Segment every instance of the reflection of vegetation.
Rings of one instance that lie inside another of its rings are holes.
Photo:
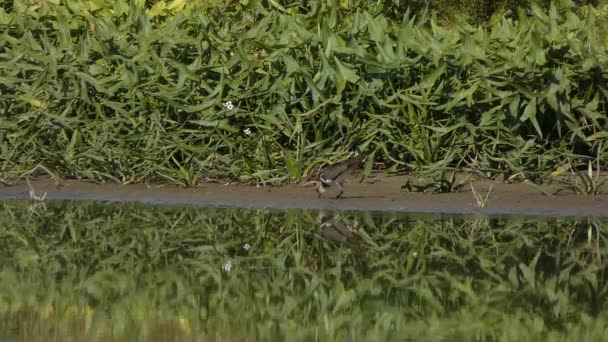
[[[274,338],[338,340],[355,338],[383,340],[406,336],[425,340],[482,338],[516,340],[558,339],[581,340],[584,336],[597,340],[608,333],[606,254],[606,222],[591,220],[480,219],[427,217],[415,218],[393,214],[341,214],[357,229],[362,254],[321,240],[316,215],[297,210],[281,211],[145,207],[131,204],[67,203],[47,202],[45,207],[13,201],[0,204],[0,310],[2,331],[20,331],[28,321],[30,333],[43,332],[52,324],[56,333],[76,329],[87,336],[143,337],[164,326],[175,334],[269,340]],[[221,268],[228,260],[233,264],[229,272]]]

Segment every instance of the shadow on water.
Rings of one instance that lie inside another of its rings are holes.
[[[113,341],[272,340],[404,340],[456,340],[467,339],[512,340],[599,340],[608,334],[606,233],[608,221],[590,218],[564,219],[477,217],[391,213],[244,209],[205,209],[139,205],[127,203],[12,201],[0,201],[0,339],[32,341],[95,340]]]

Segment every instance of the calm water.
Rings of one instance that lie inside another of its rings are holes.
[[[563,219],[414,216],[394,213],[243,210],[167,207],[91,202],[1,201],[0,206],[0,340],[35,341],[181,341],[304,340],[308,341],[409,340],[601,341],[608,333],[606,236],[608,221],[589,218]]]

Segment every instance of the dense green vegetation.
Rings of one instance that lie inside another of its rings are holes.
[[[67,335],[80,340],[92,340],[85,336],[112,336],[130,341],[159,332],[159,327],[172,327],[171,333],[222,340],[318,340],[394,340],[407,336],[410,340],[599,341],[608,334],[606,221],[583,219],[488,218],[432,216],[414,217],[388,213],[342,213],[335,219],[357,228],[355,251],[324,239],[314,213],[296,210],[282,211],[155,207],[127,204],[20,201],[2,201],[0,207],[0,329],[5,339],[30,336],[27,340],[64,341]]]
[[[340,159],[355,145],[375,162],[373,167],[391,172],[459,169],[463,167],[490,175],[519,173],[525,178],[538,178],[565,165],[586,168],[591,159],[604,166],[608,160],[607,85],[608,18],[605,6],[568,8],[568,1],[516,10],[514,1],[501,3],[498,14],[479,25],[444,17],[437,21],[426,11],[401,7],[400,2],[346,1],[267,2],[263,1],[160,2],[94,1],[27,1],[17,0],[0,4],[0,180],[7,181],[31,172],[118,182],[161,180],[192,186],[204,177],[276,182],[307,177],[324,161]]]

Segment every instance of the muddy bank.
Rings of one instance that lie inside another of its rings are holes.
[[[480,209],[468,184],[462,191],[455,193],[439,194],[412,192],[406,192],[401,188],[407,180],[407,176],[374,176],[361,183],[353,179],[345,185],[344,199],[318,199],[314,186],[293,185],[275,186],[254,186],[239,184],[229,184],[207,183],[196,189],[187,189],[169,185],[137,184],[122,185],[116,184],[97,184],[84,181],[68,180],[35,179],[30,181],[31,186],[36,194],[41,195],[46,192],[46,199],[75,200],[128,201],[158,204],[191,205],[206,207],[288,208],[343,210],[381,210],[426,213],[432,212],[454,214],[500,214],[556,216],[608,216],[608,197],[605,190],[602,195],[594,196],[563,194],[548,196],[528,184],[508,184],[497,182],[480,181],[473,183],[476,191],[484,196],[492,186],[486,205]],[[30,186],[24,181],[20,181],[13,185],[0,187],[0,199],[22,199],[30,197]]]

